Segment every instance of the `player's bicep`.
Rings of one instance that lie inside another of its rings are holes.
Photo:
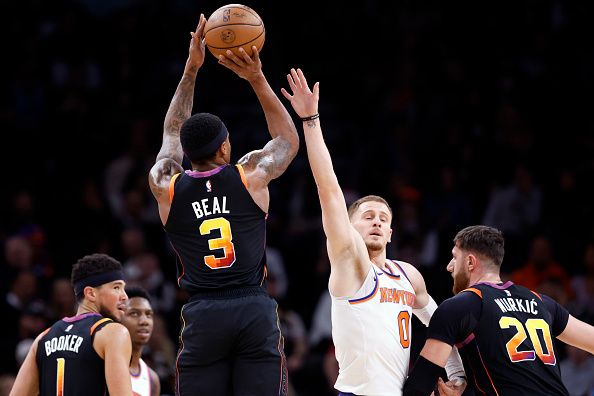
[[[95,340],[99,345],[99,349],[102,349],[105,362],[105,377],[110,395],[128,395],[132,393],[131,382],[129,372],[129,364],[131,356],[131,345],[130,336],[127,330],[124,326],[117,324],[110,324],[102,329],[95,335]]]
[[[428,338],[420,354],[426,359],[435,364],[443,368],[445,366],[453,347],[451,344],[432,338]]]
[[[243,157],[238,163],[242,165],[247,170],[252,170],[258,173],[258,177],[263,178],[268,182],[278,177],[283,174],[297,153],[298,146],[295,145],[282,136],[278,136],[267,143],[263,149],[252,152]]]
[[[574,316],[569,315],[567,324],[562,332],[556,337],[560,340],[565,343],[589,352],[589,353],[594,354],[594,327],[573,317]]]

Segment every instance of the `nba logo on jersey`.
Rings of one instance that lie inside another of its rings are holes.
[[[212,192],[212,185],[210,180],[207,180],[206,185],[207,192]]]
[[[69,332],[72,328],[73,326],[71,323],[65,330],[65,332]]]

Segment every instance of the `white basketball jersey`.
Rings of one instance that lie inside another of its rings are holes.
[[[372,265],[362,286],[353,296],[346,298],[336,298],[332,296],[332,333],[336,356],[339,366],[339,373],[335,387],[339,391],[368,396],[392,395],[402,395],[402,389],[409,367],[411,339],[410,335],[412,310],[415,294],[411,283],[397,261],[387,261],[386,266],[391,272],[386,272]]]
[[[150,372],[148,367],[144,361],[141,358],[139,362],[140,368],[140,372],[136,375],[131,373],[132,390],[134,396],[151,396],[151,385]]]

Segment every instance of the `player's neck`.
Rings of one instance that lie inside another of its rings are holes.
[[[142,353],[142,347],[138,348],[133,346],[132,354],[131,357],[130,366],[129,366],[131,374],[138,375],[140,372],[140,360]]]
[[[77,316],[80,315],[88,313],[99,313],[97,307],[93,304],[85,300],[82,300],[78,306],[76,314]]]
[[[192,162],[192,169],[193,171],[202,172],[208,171],[219,167],[223,165],[226,165],[227,163],[224,159],[220,158],[217,157],[212,160],[204,161],[197,163]]]
[[[386,253],[385,248],[384,250],[378,251],[369,251],[369,256],[371,261],[379,268],[383,270],[385,270]]]
[[[493,283],[497,284],[498,283],[502,283],[500,275],[496,273],[484,273],[486,274],[482,274],[476,279],[471,279],[470,283],[472,284],[483,283],[481,282]]]

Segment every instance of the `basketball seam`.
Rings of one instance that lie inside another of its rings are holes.
[[[259,35],[252,39],[248,41],[241,44],[238,44],[234,46],[230,47],[218,47],[210,45],[206,45],[210,48],[217,49],[229,49],[239,47],[251,42],[257,39],[265,33],[265,30],[263,30]]]
[[[257,26],[263,26],[263,21],[261,17],[257,14],[249,9],[244,8],[240,7],[232,7],[234,8],[238,8],[243,10],[249,13],[255,17],[259,20],[260,20],[260,24],[256,25],[248,24],[231,24],[221,25],[211,28],[208,30],[204,32],[204,35],[210,31],[217,28],[217,27],[224,26],[238,25]],[[214,11],[218,11],[218,9]],[[220,7],[223,8],[225,7]]]

